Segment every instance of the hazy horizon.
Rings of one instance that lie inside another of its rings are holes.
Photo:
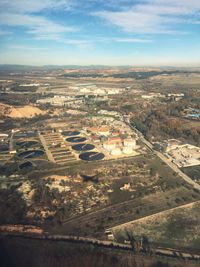
[[[26,64],[4,63],[0,63],[0,66],[3,67],[9,66],[23,67],[43,68],[48,67],[57,68],[55,67],[68,68],[75,68],[73,69],[83,68],[87,69],[88,68],[93,67],[97,69],[106,68],[111,68],[132,69],[156,69],[161,69],[165,70],[169,69],[174,69],[178,70],[185,69],[199,69],[200,67],[200,65],[192,66],[184,66],[176,65],[178,66],[166,65],[120,65],[92,64],[48,64],[43,64],[39,65],[35,64]]]

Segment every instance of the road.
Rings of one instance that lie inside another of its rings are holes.
[[[138,136],[142,142],[156,154],[162,161],[166,164],[176,173],[186,182],[191,185],[196,189],[200,191],[200,185],[194,181],[188,176],[179,169],[171,160],[166,157],[160,152],[153,149],[153,146],[150,142],[144,138],[143,134],[136,129],[129,123],[126,122],[128,121],[124,121],[125,123],[129,125],[130,128],[137,132]]]

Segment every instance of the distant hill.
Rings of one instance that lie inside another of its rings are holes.
[[[120,66],[98,65],[84,65],[86,66],[80,65],[52,65],[34,66],[30,65],[10,64],[0,64],[0,74],[11,73],[16,73],[14,74],[20,73],[20,74],[28,72],[40,72],[62,70],[86,70],[84,71],[91,70],[112,70],[116,69],[124,71],[126,71],[130,70],[130,72],[126,77],[132,75],[131,71],[132,72],[139,72],[143,73],[148,72],[152,72],[151,75],[154,71],[156,73],[160,71],[162,73],[160,74],[167,72],[165,71],[172,72],[200,72],[200,67],[198,68],[191,68],[183,67],[177,68],[179,67],[173,67],[169,66],[163,67],[139,66],[141,67],[128,65]]]

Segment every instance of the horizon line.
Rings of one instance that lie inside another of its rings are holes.
[[[49,66],[62,67],[70,67],[68,66],[74,67],[72,66],[79,67],[93,67],[91,66],[98,67],[121,67],[138,68],[200,68],[200,65],[192,65],[188,66],[178,65],[136,65],[124,64],[120,65],[98,64],[41,64],[43,65],[35,64],[26,64],[8,63],[0,63],[0,66],[19,66],[38,67],[45,67]]]

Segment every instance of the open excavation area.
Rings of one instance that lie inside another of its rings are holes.
[[[34,106],[28,105],[23,106],[21,107],[17,107],[1,104],[0,105],[0,116],[6,116],[15,119],[31,118],[37,116],[37,115],[41,115],[45,114],[45,111],[43,111],[39,108]]]

